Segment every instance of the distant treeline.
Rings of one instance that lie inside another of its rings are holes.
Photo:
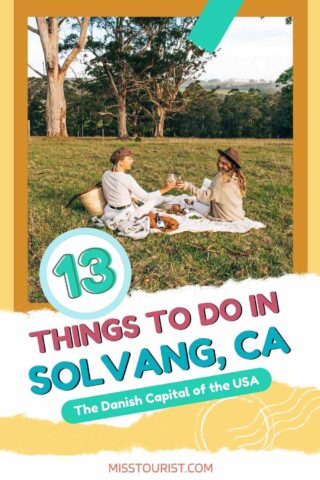
[[[219,94],[216,88],[209,90],[198,81],[191,83],[185,88],[180,90],[176,99],[176,111],[168,113],[164,126],[164,136],[211,138],[239,138],[243,137],[260,138],[291,138],[293,133],[292,118],[293,101],[292,70],[279,77],[278,82],[281,87],[277,93],[268,93],[257,88],[250,88],[246,93],[234,87],[224,95]],[[118,136],[117,112],[113,97],[94,80],[80,78],[65,81],[65,92],[68,114],[67,121],[69,136]],[[138,91],[127,95],[127,127],[129,136],[153,136],[155,128],[153,115],[150,115],[151,107],[146,97],[140,96]],[[46,80],[32,77],[29,81],[29,115],[31,135],[46,136],[45,106],[46,92]]]
[[[234,79],[227,80],[212,79],[208,80],[201,80],[200,82],[201,86],[207,90],[218,88],[217,93],[223,94],[228,91],[235,88],[241,91],[247,91],[251,88],[256,88],[260,90],[265,93],[274,93],[278,91],[277,85],[274,81],[257,80],[253,79],[247,80],[232,80]],[[185,89],[193,81],[187,81],[182,85],[182,89]]]

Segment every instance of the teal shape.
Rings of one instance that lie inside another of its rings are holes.
[[[244,2],[244,0],[209,0],[192,30],[188,38],[199,47],[209,52],[214,52],[217,48],[233,20]]]

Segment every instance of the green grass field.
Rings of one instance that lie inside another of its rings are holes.
[[[45,302],[38,279],[39,264],[45,250],[51,241],[60,234],[73,228],[91,226],[89,216],[77,200],[69,209],[65,208],[66,203],[75,193],[83,191],[100,180],[104,171],[109,168],[109,157],[113,150],[123,145],[132,147],[136,159],[132,173],[141,185],[148,190],[155,190],[164,182],[169,171],[174,170],[184,178],[200,186],[204,177],[210,177],[216,170],[217,148],[225,149],[232,145],[241,151],[243,170],[247,178],[248,192],[245,202],[245,209],[248,217],[265,223],[268,228],[243,234],[215,233],[185,233],[172,236],[166,235],[149,235],[146,239],[139,241],[118,237],[130,257],[133,272],[132,289],[151,291],[172,288],[189,284],[218,285],[231,278],[237,280],[278,276],[292,271],[292,140],[217,139],[145,139],[140,143],[131,142],[121,143],[115,139],[80,139],[72,138],[64,140],[49,139],[36,137],[31,139],[29,147],[29,301],[34,302]],[[172,191],[174,195],[181,191]]]

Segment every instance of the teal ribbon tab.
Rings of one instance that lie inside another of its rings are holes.
[[[191,32],[188,38],[199,47],[211,52],[215,51],[233,20],[237,14],[244,1],[245,0],[209,0],[207,4]]]
[[[235,397],[241,395],[250,394],[266,390],[270,386],[272,381],[270,373],[266,369],[259,368],[243,371],[178,382],[113,393],[68,401],[62,406],[62,416],[68,423],[78,423],[155,410],[224,398]]]

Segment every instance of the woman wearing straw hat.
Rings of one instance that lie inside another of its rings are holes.
[[[159,202],[161,195],[168,192],[175,186],[175,182],[167,182],[159,189],[152,192],[148,192],[143,189],[132,176],[127,173],[131,168],[134,161],[132,151],[127,148],[123,147],[114,151],[110,157],[110,161],[113,165],[111,169],[107,171],[103,174],[102,181],[103,192],[107,202],[105,209],[105,217],[111,218],[120,214],[133,214],[135,218],[139,218],[149,213],[154,206]],[[143,202],[143,206],[139,206],[133,202],[133,198]]]
[[[218,171],[213,178],[210,187],[206,190],[195,187],[191,182],[178,182],[176,186],[185,190],[196,197],[199,202],[210,202],[210,209],[209,216],[222,221],[230,221],[243,220],[245,216],[243,208],[243,198],[246,193],[246,180],[241,170],[240,159],[240,154],[236,149],[231,147],[225,151],[218,150],[219,155],[217,163]]]

